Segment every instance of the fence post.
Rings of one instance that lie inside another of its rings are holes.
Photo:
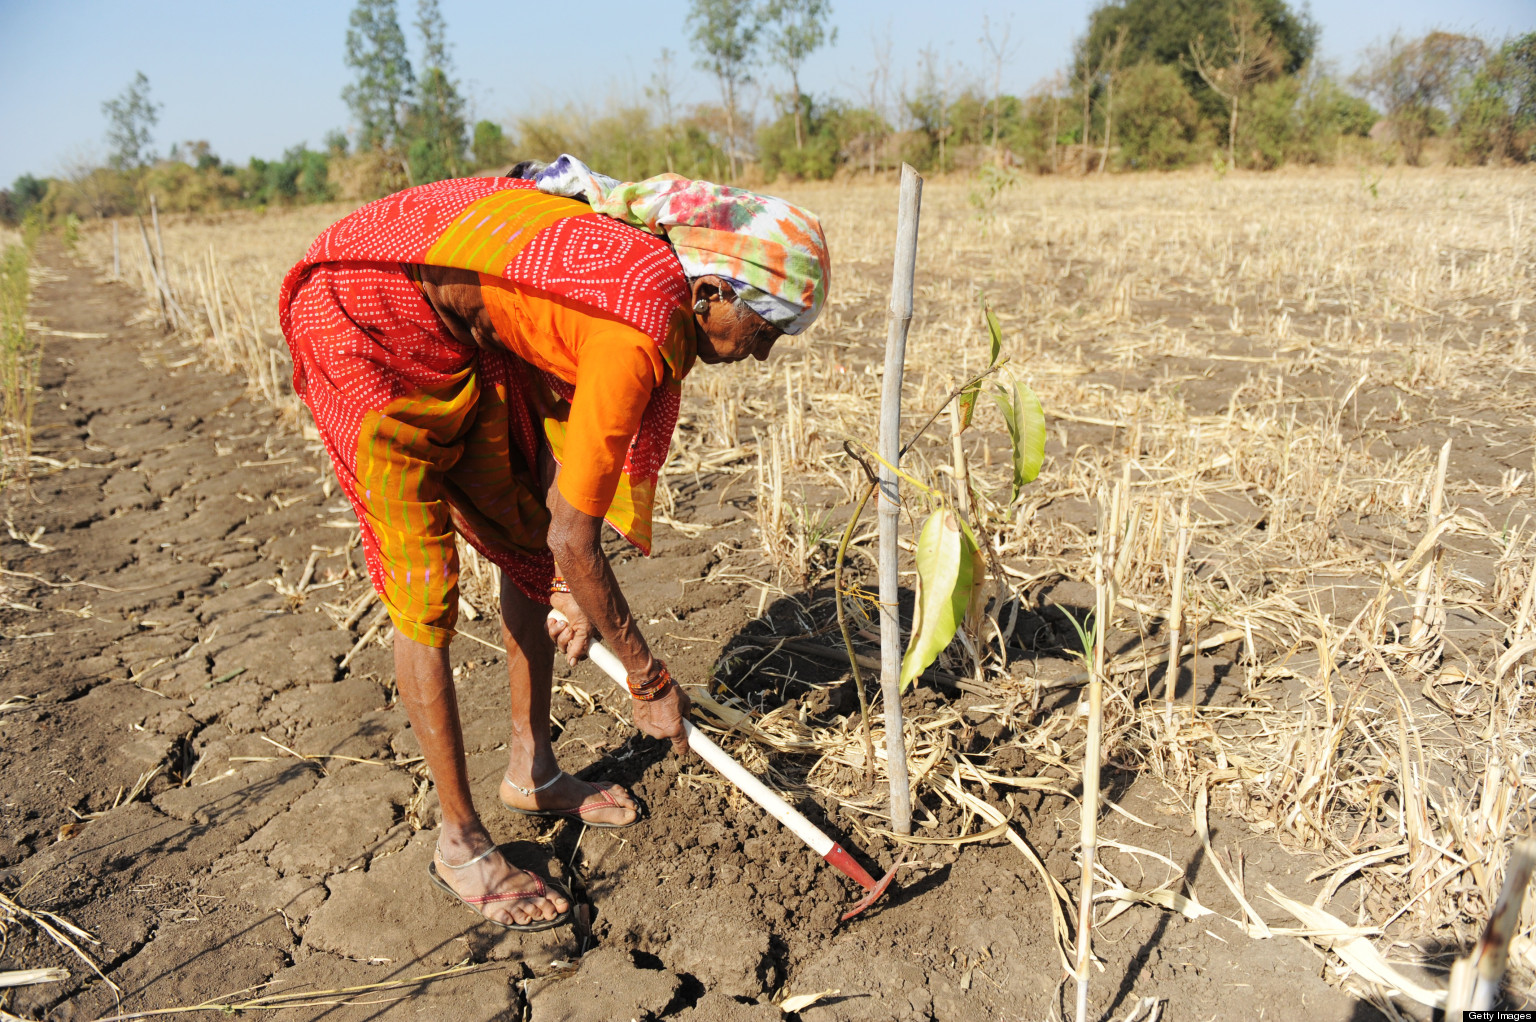
[[[881,459],[878,512],[879,580],[881,652],[881,684],[884,703],[887,763],[891,793],[891,820],[893,832],[904,835],[911,833],[911,803],[900,696],[902,647],[898,600],[898,548],[899,482],[895,469],[900,458],[901,402],[906,342],[913,309],[913,290],[922,184],[922,179],[912,167],[903,163],[888,334],[881,397],[879,445]]]

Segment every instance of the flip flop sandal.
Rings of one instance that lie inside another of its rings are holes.
[[[575,820],[593,829],[623,829],[634,825],[640,821],[640,812],[635,810],[635,818],[625,823],[605,823],[586,820],[582,814],[587,811],[594,811],[611,808],[631,808],[618,802],[606,788],[598,788],[594,785],[600,797],[600,801],[586,802],[573,809],[526,809],[514,806],[502,799],[501,803],[507,810],[519,814],[538,817],[565,818]],[[533,788],[525,788],[506,776],[505,781],[525,796],[531,796],[552,786],[567,775],[562,769],[550,780]]]
[[[551,879],[546,879],[530,871],[525,871],[536,880],[537,886],[535,890],[465,897],[452,889],[437,871],[436,860],[441,858],[440,852],[435,852],[434,859],[428,866],[429,877],[435,885],[478,913],[483,921],[500,928],[522,932],[536,932],[554,928],[571,922],[575,901],[564,887]],[[524,924],[504,923],[485,917],[484,910],[485,906],[520,900],[543,897],[551,891],[564,898],[570,907],[553,919],[543,919]],[[445,867],[455,870],[464,869],[481,861],[499,850],[494,846],[463,864],[455,865],[442,861]]]

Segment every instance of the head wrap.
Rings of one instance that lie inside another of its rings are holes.
[[[690,278],[711,274],[729,279],[739,297],[760,317],[789,334],[799,334],[817,318],[826,298],[831,265],[820,221],[811,213],[781,199],[667,173],[638,182],[624,182],[596,173],[574,156],[562,155],[553,163],[529,174],[541,192],[585,200],[595,211],[667,239]]]

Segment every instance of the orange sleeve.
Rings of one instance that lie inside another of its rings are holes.
[[[612,316],[576,303],[482,275],[481,293],[499,341],[513,354],[576,385],[566,427],[558,489],[572,506],[597,518],[607,515],[619,483],[626,456],[652,392],[664,379],[665,365],[655,344],[640,330]]]
[[[573,507],[597,518],[608,512],[618,486],[626,456],[652,392],[660,383],[664,372],[657,352],[644,333],[625,324],[575,312],[571,315],[584,320],[578,343],[576,391],[568,420],[563,463],[558,482],[559,491]]]
[[[568,382],[574,382],[575,368],[572,349],[562,342],[564,330],[575,330],[578,337],[586,324],[576,321],[589,318],[567,308],[561,308],[548,298],[510,286],[504,281],[481,274],[481,297],[492,324],[498,342],[510,352],[536,367],[553,373]]]
[[[578,358],[576,392],[570,411],[558,487],[565,499],[575,508],[597,518],[606,515],[615,494],[629,448],[659,375],[648,352],[621,328],[585,338]]]

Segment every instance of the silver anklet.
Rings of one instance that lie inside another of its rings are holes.
[[[504,780],[524,796],[529,797],[552,786],[567,775],[562,768],[551,779],[533,788],[527,788],[520,785],[511,778],[509,774],[504,774]]]
[[[440,844],[434,846],[438,858],[447,869],[461,870],[478,863],[498,851],[498,847],[493,843],[489,848],[466,862],[456,865],[447,862],[441,851]]]

